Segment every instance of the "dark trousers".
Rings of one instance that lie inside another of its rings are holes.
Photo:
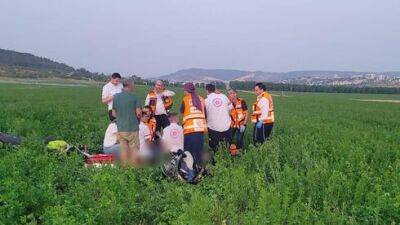
[[[253,135],[253,140],[254,144],[262,143],[269,138],[270,135],[273,128],[273,124],[263,124],[261,128],[257,128],[256,124],[254,124]]]
[[[217,150],[218,146],[221,142],[225,142],[228,145],[232,140],[232,133],[231,129],[226,130],[228,131],[220,132],[210,129],[208,129],[209,141],[209,145],[212,151],[213,150],[215,152]]]
[[[244,136],[245,132],[241,133],[239,128],[231,128],[232,132],[232,139],[233,139],[231,143],[235,143],[238,149],[242,149],[244,144]]]
[[[194,133],[184,134],[184,149],[185,151],[189,151],[192,155],[194,160],[194,164],[201,167],[203,162],[202,162],[204,139],[204,133],[202,132],[196,132]]]
[[[109,120],[111,121],[113,121],[117,118],[112,115],[112,110],[109,110],[108,112]]]
[[[166,127],[170,125],[170,123],[167,115],[165,114],[161,114],[163,115],[155,115],[156,123],[156,131],[160,131]]]

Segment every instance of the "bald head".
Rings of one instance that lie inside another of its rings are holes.
[[[159,93],[163,92],[164,90],[164,84],[162,80],[159,80],[155,81],[155,91]]]
[[[133,81],[129,79],[126,79],[122,81],[123,89],[126,91],[133,91],[134,83]]]

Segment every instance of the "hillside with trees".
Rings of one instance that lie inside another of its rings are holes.
[[[71,79],[86,80],[103,81],[108,78],[103,74],[93,73],[83,68],[76,69],[63,63],[56,62],[47,58],[35,56],[35,55],[27,53],[22,53],[10,50],[0,49],[0,77],[6,77],[26,79],[51,78],[60,78]]]

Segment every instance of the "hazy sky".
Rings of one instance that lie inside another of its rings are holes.
[[[308,70],[338,70],[383,71],[400,70],[400,0],[223,0],[120,0],[116,1],[104,0],[0,0],[0,48],[4,48],[44,56],[77,67],[84,67],[92,71],[109,73],[117,70],[125,75],[137,74],[143,76],[163,75],[179,69],[194,67],[273,71]]]

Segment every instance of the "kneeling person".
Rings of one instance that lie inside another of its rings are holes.
[[[141,161],[150,161],[153,156],[152,148],[153,140],[153,136],[151,131],[148,125],[147,124],[149,120],[149,115],[144,112],[143,111],[140,119],[139,130],[139,155],[141,159]]]
[[[107,154],[112,154],[118,156],[119,156],[120,147],[119,143],[117,139],[117,132],[118,134],[117,126],[115,122],[111,122],[106,130],[103,143],[103,152]]]
[[[153,113],[150,106],[144,106],[142,110],[142,112],[146,113],[149,117],[148,122],[146,122],[146,124],[149,128],[151,133],[152,133],[152,138],[154,139],[158,139],[160,135],[160,133],[156,131],[157,123],[157,122]]]
[[[184,145],[184,141],[183,128],[178,124],[179,120],[178,115],[177,113],[173,112],[169,113],[168,117],[170,124],[170,125],[165,128],[163,132],[162,139],[163,149],[164,147],[167,151],[176,153],[179,150],[183,150]]]
[[[181,157],[183,163],[180,163],[179,171],[185,174],[183,177],[189,182],[193,182],[195,177],[195,172],[193,167],[194,163],[194,160],[192,156],[189,151],[184,151],[184,134],[182,126],[178,125],[179,119],[177,113],[171,112],[168,116],[169,121],[170,125],[166,127],[163,131],[162,142],[163,149],[171,153],[173,157]]]

